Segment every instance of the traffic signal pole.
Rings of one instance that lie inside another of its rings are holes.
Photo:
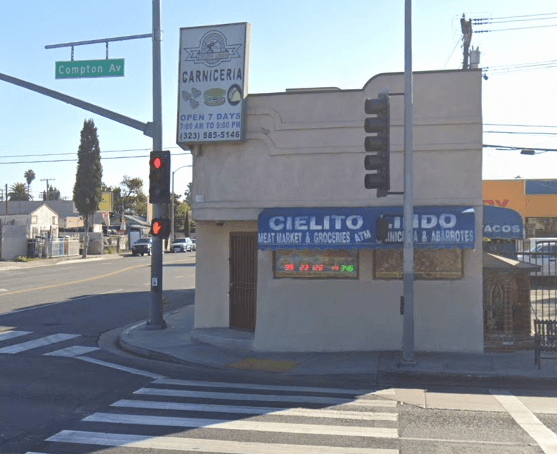
[[[411,20],[411,0],[405,0],[405,78],[404,101],[404,206],[403,210],[404,222],[403,271],[403,302],[404,306],[403,323],[403,363],[409,364],[415,364],[414,353],[414,255],[413,232],[413,110],[412,49]]]
[[[153,0],[152,5],[153,35],[152,50],[153,94],[153,151],[162,151],[162,105],[161,72],[161,42],[160,11],[160,0]],[[160,235],[153,236],[151,262],[151,316],[147,326],[150,329],[161,329],[166,328],[166,323],[164,319],[163,296],[162,298],[163,278],[162,271],[163,241]],[[165,203],[153,203],[153,218],[162,218],[165,213]]]

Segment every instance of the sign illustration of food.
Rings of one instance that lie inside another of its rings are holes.
[[[204,92],[204,101],[205,105],[210,106],[219,106],[225,103],[225,96],[226,90],[219,88],[212,88]]]

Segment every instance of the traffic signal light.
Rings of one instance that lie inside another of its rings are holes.
[[[365,119],[364,128],[367,133],[375,133],[375,135],[366,137],[364,143],[365,151],[374,153],[365,156],[364,165],[366,170],[375,171],[375,173],[367,173],[364,179],[365,189],[377,189],[377,197],[386,197],[390,187],[390,108],[388,92],[381,92],[377,98],[369,98],[365,100],[365,113],[374,116]]]
[[[151,229],[150,234],[156,237],[164,238],[170,236],[170,220],[167,218],[153,218],[151,224]]]
[[[149,179],[150,183],[149,190],[149,200],[151,204],[162,203],[170,203],[170,151],[152,151],[150,154],[150,170]]]

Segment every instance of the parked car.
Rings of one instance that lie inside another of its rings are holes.
[[[132,255],[134,256],[139,255],[143,256],[144,254],[151,255],[152,243],[152,239],[150,238],[140,238],[133,244],[132,249]]]
[[[557,277],[556,263],[557,259],[557,238],[532,238],[530,241],[530,247],[529,251],[517,255],[517,260],[540,266],[542,270],[531,273],[531,276],[553,277]]]
[[[192,251],[196,251],[196,239],[195,239],[190,240],[192,241]]]
[[[192,251],[194,246],[193,245],[192,240],[188,237],[186,238],[179,238],[175,239],[170,248],[171,251],[176,253],[177,252],[190,252]]]

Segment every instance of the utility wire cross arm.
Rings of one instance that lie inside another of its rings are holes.
[[[35,84],[10,76],[0,73],[0,80],[22,87],[53,98],[110,119],[117,122],[141,131],[147,136],[153,138],[154,134],[153,122],[144,123],[126,116],[87,102]]]

